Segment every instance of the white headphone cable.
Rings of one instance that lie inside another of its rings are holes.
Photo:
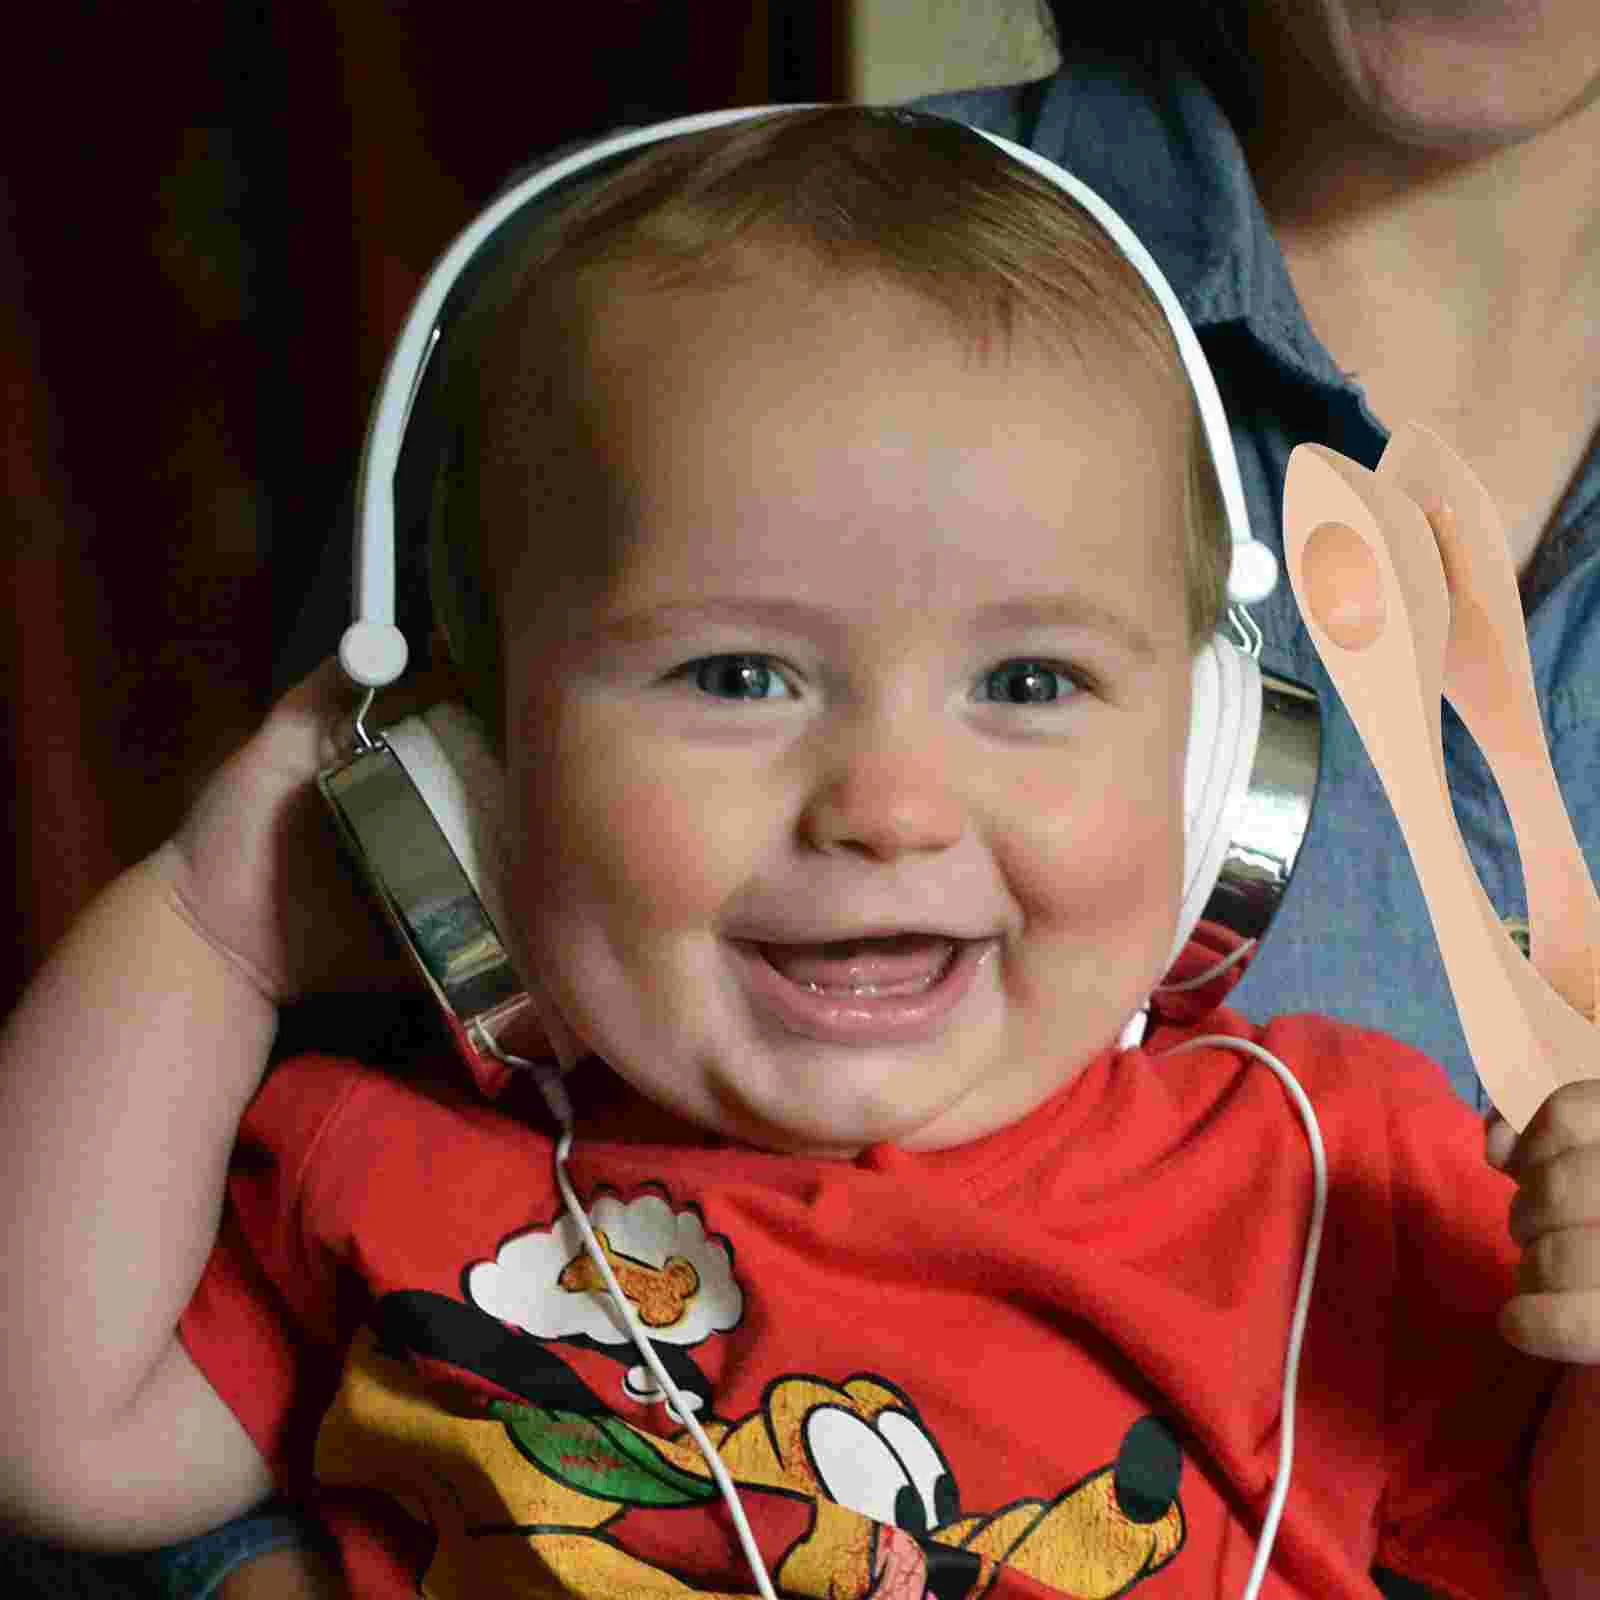
[[[566,1211],[580,1232],[587,1255],[596,1268],[631,1339],[667,1401],[674,1417],[683,1423],[703,1457],[729,1511],[743,1553],[762,1600],[777,1600],[766,1566],[757,1546],[734,1483],[694,1414],[694,1408],[665,1369],[618,1282],[565,1170],[574,1138],[573,1110],[558,1069],[503,1052],[486,1028],[479,1026],[474,1032],[494,1057],[506,1065],[530,1071],[561,1130],[555,1149],[554,1171]]]
[[[1177,993],[1195,989],[1203,986],[1222,974],[1254,950],[1258,941],[1250,938],[1244,941],[1216,964],[1197,976],[1185,980],[1158,984],[1153,993]]]
[[[1161,1058],[1179,1055],[1207,1045],[1234,1049],[1268,1065],[1280,1080],[1300,1116],[1311,1155],[1313,1182],[1312,1205],[1298,1288],[1292,1314],[1284,1364],[1278,1466],[1254,1561],[1241,1600],[1255,1600],[1270,1560],[1292,1474],[1298,1375],[1303,1338],[1322,1240],[1328,1190],[1325,1149],[1315,1113],[1303,1089],[1284,1062],[1252,1041],[1223,1035],[1207,1035],[1189,1039],[1161,1053]]]

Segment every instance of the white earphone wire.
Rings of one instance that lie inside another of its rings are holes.
[[[1292,1475],[1295,1437],[1295,1411],[1302,1344],[1322,1241],[1328,1190],[1325,1149],[1315,1112],[1302,1086],[1282,1060],[1253,1041],[1222,1035],[1204,1035],[1189,1039],[1161,1053],[1162,1058],[1179,1055],[1206,1046],[1234,1049],[1266,1064],[1279,1078],[1301,1118],[1311,1156],[1313,1194],[1299,1281],[1291,1318],[1284,1363],[1278,1465],[1254,1560],[1240,1600],[1255,1600],[1271,1558]]]
[[[560,1130],[554,1154],[554,1171],[565,1209],[581,1235],[585,1251],[598,1273],[628,1334],[665,1397],[672,1415],[684,1425],[700,1452],[730,1514],[741,1549],[762,1600],[777,1600],[767,1568],[755,1541],[737,1489],[710,1440],[694,1416],[694,1408],[666,1370],[616,1278],[565,1170],[574,1139],[574,1113],[559,1072],[549,1065],[504,1053],[485,1027],[476,1031],[490,1053],[506,1065],[531,1071]]]
[[[1247,939],[1217,963],[1196,976],[1185,980],[1158,984],[1153,992],[1160,994],[1185,992],[1202,987],[1221,975],[1247,956],[1255,949],[1258,940]]]

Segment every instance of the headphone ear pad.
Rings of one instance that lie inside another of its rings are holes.
[[[571,1069],[583,1053],[575,1034],[540,984],[518,964],[505,880],[509,857],[504,821],[505,775],[503,765],[475,713],[458,703],[444,702],[385,731],[385,738],[417,789],[465,875],[492,930],[500,956],[532,1008],[544,1040],[540,1050],[553,1056],[563,1070]],[[508,1070],[473,1044],[468,1062],[481,1088],[492,1097],[504,1085]]]
[[[412,780],[460,864],[504,946],[511,933],[502,881],[506,859],[503,811],[504,776],[502,766],[474,713],[458,702],[441,702],[386,729],[384,736]]]
[[[1259,667],[1255,659],[1221,636],[1213,636],[1196,654],[1192,671],[1190,728],[1186,747],[1183,808],[1185,839],[1182,897],[1174,941],[1166,965],[1171,969],[1201,918],[1219,879],[1244,806],[1261,727],[1262,687]]]

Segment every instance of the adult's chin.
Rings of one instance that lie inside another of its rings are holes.
[[[1464,156],[1525,142],[1577,113],[1600,96],[1600,31],[1588,0],[1417,0],[1378,5],[1368,0],[1322,0],[1306,7],[1277,0],[1281,21],[1356,116],[1392,142],[1417,149]]]

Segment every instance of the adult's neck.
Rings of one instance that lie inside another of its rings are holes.
[[[1439,431],[1473,464],[1504,516],[1515,566],[1526,573],[1600,425],[1593,330],[1600,322],[1600,207],[1597,202],[1600,98],[1523,138],[1469,148],[1426,147],[1389,134],[1351,107],[1305,57],[1281,37],[1250,41],[1261,75],[1261,116],[1244,143],[1257,187],[1309,323],[1341,369],[1354,374],[1380,421],[1416,420]]]

